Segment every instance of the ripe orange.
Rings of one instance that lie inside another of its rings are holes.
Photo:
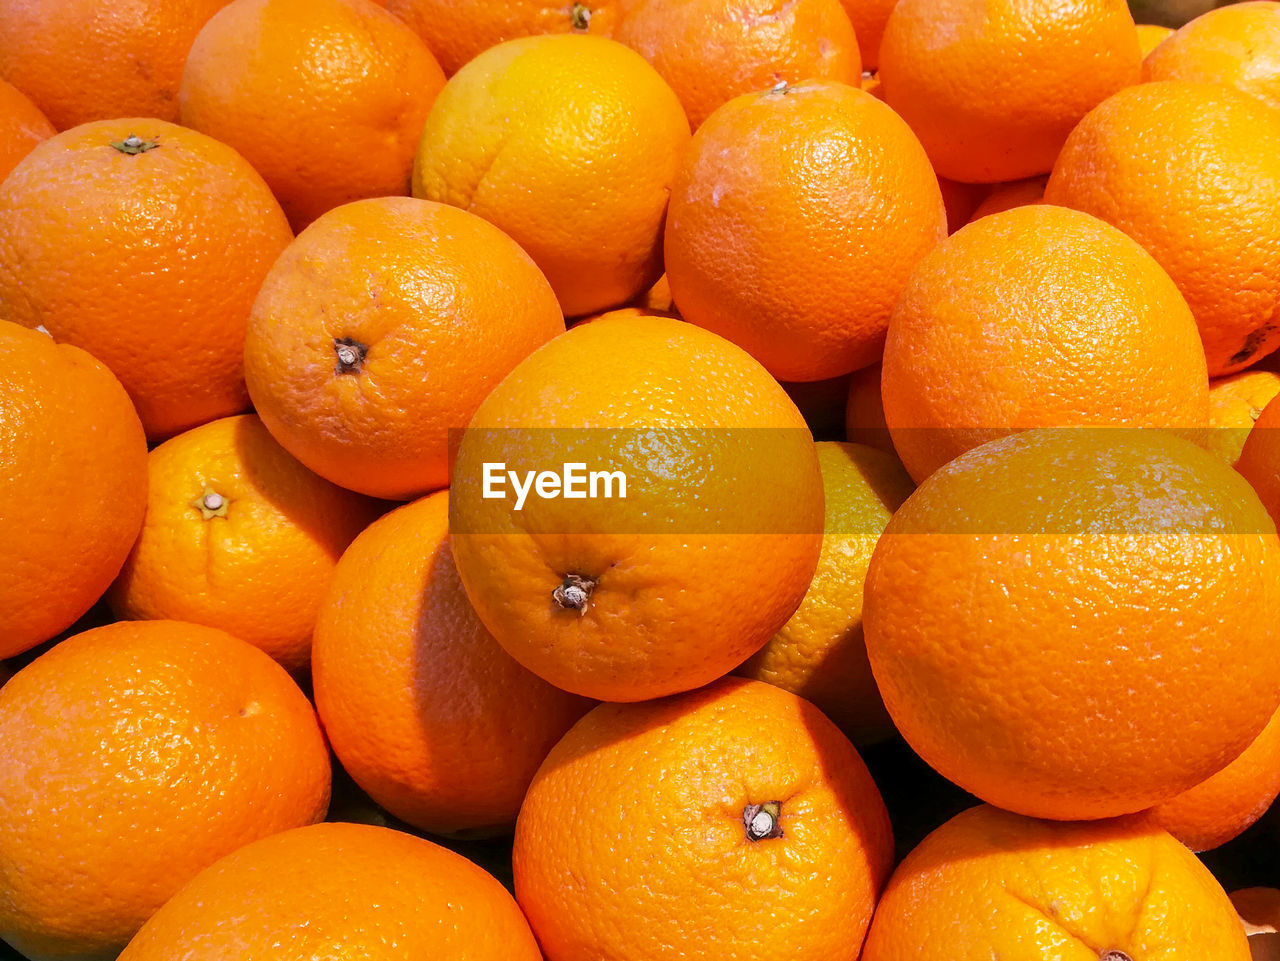
[[[1208,391],[1204,357],[1192,316],[1174,284],[1153,259],[1128,237],[1091,216],[1057,207],[1033,204],[985,217],[960,230],[919,263],[891,315],[881,374],[884,411],[896,450],[917,482],[965,450],[1019,428],[1083,425],[1207,427]]]
[[[298,961],[302,958],[340,957],[374,961],[457,958],[472,961],[542,961],[536,943],[514,900],[493,877],[461,856],[424,839],[382,827],[345,823],[328,823],[291,830],[250,844],[217,862],[190,882],[146,924],[120,956],[120,961],[240,961]]]
[[[200,870],[251,840],[322,819],[329,799],[329,755],[311,706],[287,674],[264,653],[219,630],[172,621],[122,622],[86,632],[59,643],[21,671],[0,690],[0,937],[30,958],[113,958],[149,916]]]
[[[727,673],[761,647],[793,615],[813,574],[822,544],[822,483],[813,441],[799,412],[780,386],[745,351],[694,325],[662,317],[601,318],[575,328],[531,354],[484,400],[461,441],[451,489],[451,528],[459,574],[481,620],[514,659],[557,686],[598,700],[642,700],[703,685]],[[559,472],[571,462],[599,475],[620,472],[626,486],[614,476],[572,499],[535,493],[519,509],[506,472]],[[484,498],[484,463],[505,465],[496,497]]]
[[[863,585],[872,552],[890,517],[914,489],[909,477],[894,455],[855,444],[827,442],[816,444],[823,481],[826,514],[823,546],[817,570],[800,606],[784,627],[735,673],[780,687],[810,700],[856,744],[872,743],[894,732],[877,689],[867,658],[862,625]]]
[[[1209,387],[1210,413],[1210,426],[1202,446],[1220,452],[1228,463],[1235,465],[1241,456],[1243,446],[1262,412],[1270,401],[1280,393],[1280,374],[1273,370],[1248,369],[1239,373],[1211,380]]]
[[[144,117],[174,122],[178,120],[177,94],[185,59],[200,28],[230,0],[135,0],[107,3],[96,0],[8,0],[0,6],[0,77],[22,90],[60,131],[90,121],[124,117]]]
[[[970,222],[989,215],[1018,207],[1041,202],[1048,179],[1047,174],[1035,177],[995,185],[974,210],[970,218]]]
[[[55,133],[53,126],[34,104],[17,88],[0,79],[0,182],[4,179],[17,163],[31,151],[35,146]]]
[[[929,835],[898,867],[876,912],[861,961],[989,961],[996,958],[1097,959],[1104,961],[1145,961],[1159,957],[1212,958],[1216,961],[1250,961],[1250,950],[1241,924],[1226,894],[1202,862],[1164,831],[1127,819],[1097,823],[1059,824],[1033,820],[981,805],[960,814]]]
[[[79,348],[55,344],[48,336],[0,320],[0,425],[0,549],[0,608],[3,612],[0,658],[11,657],[49,639],[71,625],[92,606],[118,572],[142,524],[147,484],[146,442],[138,418],[121,385],[108,370]]]
[[[886,421],[882,402],[881,381],[881,364],[875,364],[854,373],[850,380],[845,417],[846,439],[851,442],[871,447],[897,456]]]
[[[1050,4],[1020,0],[899,0],[888,20],[880,50],[880,76],[886,101],[907,121],[920,138],[940,175],[966,182],[994,182],[1014,180],[1048,172],[1072,128],[1094,106],[1117,91],[1139,80],[1141,55],[1134,24],[1124,0],[1061,0]]]
[[[367,0],[234,0],[199,32],[185,66],[180,93],[182,123],[225,142],[242,153],[272,187],[296,231],[328,210],[361,198],[408,194],[413,157],[425,118],[445,79],[441,68],[419,38],[397,18]]]
[[[280,444],[310,469],[338,485],[378,497],[409,498],[449,483],[448,430],[463,428],[489,390],[532,350],[565,329],[553,292],[532,261],[511,239],[472,213],[411,198],[380,198],[353,203],[329,212],[303,233],[274,264],[254,306],[245,346],[245,374],[257,411]]]
[[[849,17],[857,37],[862,67],[865,71],[873,71],[877,69],[879,61],[879,50],[886,23],[898,0],[842,0],[844,8]]]
[[[695,130],[716,108],[741,95],[808,80],[831,80],[858,86],[863,68],[853,28],[840,0],[793,0],[782,4],[769,0],[636,0],[615,31],[616,38],[643,55],[675,90]]]
[[[1234,87],[1261,100],[1272,107],[1280,107],[1280,5],[1273,0],[1254,0],[1220,7],[1204,14],[1188,23],[1144,60],[1142,74],[1143,81],[1175,80],[1223,84]]]
[[[225,630],[267,652],[291,672],[307,667],[315,618],[337,559],[350,542],[379,513],[376,503],[335,486],[308,471],[277,444],[256,416],[244,415],[214,421],[170,439],[150,453],[148,506],[143,529],[108,597],[114,612],[123,618],[183,620]]]
[[[414,167],[413,195],[462,207],[496,224],[527,250],[551,282],[566,316],[580,316],[622,305],[652,286],[662,273],[661,235],[668,194],[689,138],[688,124],[674,93],[642,58],[619,44],[599,37],[554,35],[512,40],[484,52],[452,77],[427,119]]]
[[[552,751],[533,782],[518,820],[513,855],[516,894],[549,961],[607,958],[622,961],[713,955],[722,961],[854,961],[892,860],[893,846],[888,817],[878,791],[855,749],[833,724],[805,700],[765,684],[733,678],[691,693],[642,704],[600,705],[579,722]]]
[[[1072,131],[1046,187],[1045,202],[1082,209],[1120,228],[1147,249],[1175,281],[1193,311],[1203,340],[1211,377],[1242,370],[1280,346],[1280,183],[1280,113],[1251,97],[1223,86],[1177,82],[1146,83],[1121,91],[1094,110]]]
[[[956,459],[924,482],[892,519],[869,564],[863,614],[867,650],[878,686],[897,728],[920,756],[940,773],[987,802],[1031,816],[1064,819],[1101,818],[1138,811],[1184,792],[1224,767],[1254,740],[1280,704],[1280,664],[1273,654],[1280,623],[1280,541],[1258,498],[1221,458],[1168,431],[1133,429],[1041,429],[993,441]],[[1210,723],[1187,723],[1188,703]]]
[[[842,82],[812,82],[738,97],[714,112],[698,130],[673,187],[665,234],[665,261],[673,297],[683,318],[730,339],[747,350],[781,381],[814,381],[839,376],[878,361],[892,306],[917,261],[946,236],[946,215],[936,177],[922,148],[906,124],[878,99]]]
[[[1246,438],[1236,468],[1249,482],[1261,499],[1271,517],[1280,525],[1280,399],[1274,398],[1265,406]]]
[[[404,821],[433,834],[492,833],[512,826],[528,785],[551,747],[590,706],[588,701],[556,689],[516,664],[479,622],[458,579],[448,529],[448,493],[441,492],[400,508],[371,525],[346,551],[333,577],[316,628],[313,668],[317,707],[334,750],[346,770],[376,802]]]
[[[1144,70],[1145,68],[1145,58],[1158,46],[1175,32],[1171,27],[1149,24],[1138,24],[1137,28],[1141,53],[1144,58]]]
[[[85,348],[115,373],[131,396],[148,436],[159,439],[248,407],[242,360],[245,321],[264,275],[292,237],[284,215],[264,182],[236,151],[199,133],[158,120],[126,119],[84,124],[37,145],[0,186],[0,318],[46,328],[56,340]]]

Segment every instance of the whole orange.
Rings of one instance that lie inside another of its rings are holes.
[[[857,38],[860,52],[861,65],[864,71],[875,71],[879,63],[879,50],[886,25],[893,8],[899,0],[842,0],[844,8],[849,17]]]
[[[120,956],[120,961],[282,961],[328,957],[360,958],[364,961],[464,958],[468,961],[542,961],[537,945],[514,900],[493,877],[463,857],[429,841],[383,827],[346,823],[326,823],[287,831],[242,847],[198,875],[148,922]]]
[[[531,354],[485,399],[461,440],[451,491],[451,529],[456,560],[464,587],[482,622],[516,660],[560,688],[602,700],[640,700],[698,687],[726,674],[761,647],[794,613],[812,577],[822,545],[823,501],[817,454],[804,420],[782,388],[740,348],[694,325],[663,317],[615,317],[580,325]],[[563,478],[555,489],[548,478],[529,487],[543,472]]]
[[[1242,927],[1229,898],[1207,868],[1170,834],[1129,819],[1084,824],[1059,824],[1033,820],[981,805],[960,814],[929,835],[897,868],[876,913],[861,961],[990,961],[995,958],[1096,959],[1103,961],[1145,961],[1161,957],[1212,958],[1216,961],[1250,961],[1250,950]]]
[[[142,531],[108,596],[112,609],[122,618],[182,620],[220,628],[264,650],[290,671],[302,671],[308,664],[312,632],[321,601],[339,556],[354,537],[378,515],[378,504],[319,478],[284,451],[255,416],[244,415],[218,420],[174,437],[150,452],[147,512]]]
[[[464,428],[486,394],[531,351],[564,330],[564,321],[548,283],[528,256],[507,236],[477,216],[452,207],[410,198],[381,198],[357,202],[329,212],[299,236],[273,266],[254,305],[245,346],[245,377],[259,415],[281,445],[310,469],[336,484],[374,496],[407,499],[449,484],[449,430]]]
[[[511,827],[532,777],[550,749],[591,704],[553,687],[515,663],[480,623],[466,597],[455,567],[448,529],[448,493],[441,492],[402,507],[371,525],[345,552],[332,579],[316,626],[313,672],[317,707],[337,757],[356,782],[380,805],[404,821],[434,834],[490,833]]]
[[[970,222],[992,214],[1022,206],[1038,203],[1042,201],[1047,180],[1047,174],[1034,177],[995,185],[974,210],[970,218]]]
[[[1144,81],[1176,80],[1225,84],[1255,97],[1272,107],[1280,107],[1280,5],[1273,0],[1252,0],[1219,7],[1194,19],[1161,44],[1158,52],[1153,50],[1143,62],[1142,77]]]
[[[1152,51],[1175,32],[1171,27],[1149,24],[1138,24],[1137,28],[1141,52],[1144,59],[1144,69],[1145,67],[1145,58],[1150,55]]]
[[[968,182],[1010,181],[1048,172],[1072,128],[1092,108],[1113,93],[1139,80],[1141,56],[1136,31],[1125,0],[942,0],[899,0],[888,19],[880,49],[880,76],[886,101],[913,127],[941,176]]]
[[[1142,84],[1123,90],[1097,107],[1075,128],[1063,149],[1046,188],[1045,201],[1086,211],[1120,228],[1147,249],[1175,281],[1195,314],[1212,377],[1243,369],[1280,346],[1280,191],[1280,113],[1254,98],[1224,86],[1170,81]]]
[[[147,494],[147,448],[141,425],[124,389],[105,367],[76,347],[57,344],[45,335],[0,320],[0,425],[0,608],[3,612],[0,658],[11,657],[49,639],[70,626],[93,605],[119,571],[142,524]]]
[[[181,122],[229,144],[245,156],[275,192],[296,231],[328,210],[357,199],[409,193],[411,166],[424,120],[445,79],[442,70],[422,41],[397,18],[368,0],[234,0],[208,22],[196,38],[181,79],[180,108]]]
[[[682,317],[741,345],[781,381],[810,381],[836,377],[878,361],[891,309],[914,266],[946,236],[946,214],[936,178],[925,153],[907,125],[885,104],[853,86],[826,80],[740,96],[714,112],[698,130],[674,184],[665,231],[665,261],[673,297]]]
[[[122,622],[83,633],[61,642],[20,671],[0,691],[0,937],[32,960],[113,958],[149,916],[203,868],[251,840],[324,818],[331,782],[328,751],[311,706],[289,676],[263,652],[219,630],[173,621]]]
[[[30,152],[0,186],[0,317],[29,327],[44,326],[56,340],[85,348],[115,373],[130,394],[149,438],[161,438],[248,407],[242,358],[245,323],[263,277],[292,236],[284,216],[263,180],[234,150],[202,134],[155,119],[121,119],[86,124],[48,139]]]
[[[55,131],[52,125],[38,108],[17,88],[0,79],[0,182],[4,179],[17,163],[39,143],[53,135]]]
[[[636,0],[615,30],[615,37],[644,56],[677,93],[691,124],[696,130],[715,109],[740,95],[809,80],[833,80],[857,86],[862,70],[857,38],[840,0],[793,0],[782,5],[771,0]]]
[[[510,40],[479,55],[450,79],[427,119],[413,173],[413,195],[461,207],[494,223],[527,250],[551,282],[566,316],[580,316],[623,305],[652,286],[662,273],[661,230],[671,186],[689,139],[689,126],[675,94],[642,58],[616,42],[593,36],[552,35]]]
[[[1267,403],[1246,438],[1236,468],[1249,482],[1261,499],[1271,517],[1280,525],[1280,395]]]
[[[174,122],[178,120],[177,94],[185,60],[199,29],[230,0],[132,0],[105,4],[97,0],[8,0],[0,6],[0,77],[22,90],[60,131],[86,122],[123,117],[145,117]]]
[[[1227,462],[1234,465],[1239,461],[1243,447],[1255,424],[1270,401],[1280,394],[1280,373],[1273,370],[1247,369],[1239,373],[1211,380],[1209,385],[1210,427],[1202,446],[1220,452]]]
[[[1201,428],[1208,426],[1208,390],[1204,356],[1191,312],[1175,286],[1153,258],[1129,237],[1092,216],[1054,206],[1029,205],[981,218],[954,234],[918,263],[891,315],[881,371],[883,407],[895,448],[917,482],[965,450],[1014,430],[1031,427],[1102,426],[1171,426]]]
[[[520,813],[513,852],[516,895],[549,961],[607,958],[624,961],[706,956],[709,949],[721,961],[855,961],[877,897],[892,864],[893,844],[887,813],[876,787],[852,744],[813,705],[792,694],[758,682],[731,678],[697,691],[642,704],[602,705],[594,709],[557,744],[537,774]]]

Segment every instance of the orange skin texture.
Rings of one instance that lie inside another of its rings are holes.
[[[719,108],[698,130],[673,187],[665,234],[665,261],[672,294],[682,316],[741,345],[781,381],[814,381],[840,376],[878,361],[893,304],[917,262],[946,236],[946,213],[933,169],[909,127],[882,102],[853,86],[827,81],[744,95]]]
[[[248,407],[241,354],[244,330],[255,295],[272,262],[293,238],[283,214],[263,180],[234,150],[199,133],[156,119],[121,119],[86,124],[53,137],[34,148],[0,186],[0,317],[29,327],[44,326],[56,340],[85,348],[115,373],[131,396],[149,438],[157,440]],[[160,146],[132,156],[111,146],[133,135]]]
[[[484,625],[517,661],[557,686],[594,699],[638,701],[697,687],[726,674],[761,647],[793,615],[812,577],[822,545],[823,499],[816,451],[804,420],[780,386],[740,348],[696,326],[662,317],[601,318],[571,330],[531,355],[487,397],[461,441],[452,489],[454,554],[465,589]],[[517,513],[509,485],[504,499],[483,499],[480,490],[484,462],[522,471],[556,469],[564,462],[584,462],[590,471],[622,471],[627,478],[627,498],[569,500],[529,497]],[[571,573],[597,581],[581,611],[555,604],[553,594]]]
[[[960,814],[929,835],[898,867],[876,912],[861,961],[991,961],[994,957],[1031,961],[1097,961],[1111,950],[1133,959],[1212,958],[1216,961],[1250,961],[1250,950],[1240,920],[1222,888],[1198,859],[1166,832],[1131,819],[1095,823],[1059,824],[1033,820],[981,805]]]
[[[1103,426],[1169,426],[1204,428],[1209,422],[1207,374],[1195,322],[1176,287],[1151,256],[1121,232],[1092,217],[1058,207],[1033,204],[983,218],[957,232],[920,262],[893,310],[882,365],[882,400],[894,447],[917,482],[965,450],[1015,430],[1032,427]]]
[[[549,961],[579,961],[605,957],[618,961],[705,957],[709,944],[722,961],[854,961],[892,861],[893,844],[887,812],[876,787],[855,749],[831,722],[804,699],[759,682],[727,677],[701,690],[648,703],[599,706],[578,723],[553,750],[532,784],[517,824],[513,855],[516,894]],[[776,822],[782,836],[752,840],[744,826],[745,806],[781,802]]]
[[[815,575],[797,611],[782,629],[735,673],[780,687],[811,701],[857,745],[873,743],[892,735],[894,728],[881,699],[867,658],[862,625],[863,587],[870,556],[892,513],[905,501],[915,487],[894,455],[855,444],[823,442],[816,444],[824,485],[826,518],[823,548]]]
[[[1273,399],[1265,407],[1246,439],[1236,468],[1249,482],[1261,499],[1272,518],[1280,524],[1280,400]]]
[[[413,157],[425,117],[445,81],[444,72],[421,40],[395,16],[365,0],[235,0],[201,29],[185,65],[180,92],[181,122],[233,146],[259,171],[279,199],[295,230],[300,230],[329,209],[357,199],[408,194]]]
[[[985,198],[991,189],[990,185],[964,183],[939,176],[938,183],[943,197],[947,215],[948,234],[953,233],[972,219],[974,212]],[[883,100],[883,95],[877,94]],[[883,90],[882,85],[878,89]]]
[[[793,84],[808,80],[830,80],[858,86],[863,67],[854,30],[840,0],[794,0],[781,4],[773,0],[638,0],[615,31],[615,37],[644,56],[676,91],[694,130],[700,126],[714,110],[740,95],[770,89],[782,82]]]
[[[283,669],[261,651],[219,630],[173,621],[119,622],[65,639],[15,675],[0,694],[0,937],[35,961],[112,959],[155,910],[205,867],[252,840],[323,819],[329,800],[330,762],[323,736],[309,702]]]
[[[1148,250],[1177,284],[1194,313],[1203,340],[1210,376],[1218,377],[1246,368],[1280,345],[1280,113],[1241,92],[1222,86],[1171,81],[1142,84],[1120,92],[1090,113],[1070,135],[1046,187],[1045,201],[1086,211],[1120,228]]]
[[[879,73],[887,102],[907,121],[920,138],[940,175],[960,181],[986,183],[1016,180],[1048,172],[1072,128],[1091,109],[1116,91],[1139,81],[1141,55],[1135,27],[1124,0],[1063,0],[1051,4],[1035,0],[899,0],[890,16],[880,48]]]
[[[432,834],[489,833],[510,830],[535,771],[555,743],[591,706],[591,702],[552,687],[513,661],[480,623],[459,581],[448,531],[448,493],[443,491],[402,507],[376,522],[347,549],[329,588],[316,630],[313,671],[317,705],[325,730],[344,768],[376,802],[402,820]]]
[[[1174,34],[1174,29],[1166,26],[1149,24],[1138,24],[1137,28],[1141,53],[1144,59],[1144,74],[1145,72],[1145,60],[1157,46]]]
[[[624,305],[653,285],[662,273],[662,227],[672,182],[689,141],[689,126],[674,92],[642,58],[614,41],[592,36],[551,35],[510,40],[479,55],[450,79],[427,120],[413,172],[413,195],[462,207],[495,224],[528,251],[553,286],[566,316],[582,316]]]
[[[995,213],[1041,202],[1048,179],[1046,175],[995,185],[969,217],[970,222]]]
[[[364,961],[402,961],[407,958],[456,958],[471,961],[542,961],[537,945],[515,902],[496,879],[460,855],[424,839],[383,827],[346,823],[326,823],[284,832],[241,848],[197,876],[152,918],[123,952],[118,961],[297,961],[304,958],[358,957]]]
[[[851,442],[872,447],[897,456],[885,418],[881,394],[881,364],[876,364],[854,373],[850,380],[846,409],[846,439]]]
[[[291,672],[303,671],[308,664],[312,632],[327,583],[344,548],[380,512],[378,503],[336,486],[313,474],[281,448],[255,415],[244,415],[217,420],[174,437],[150,452],[148,505],[141,533],[107,599],[120,618],[183,620],[225,630],[265,651]],[[219,495],[223,505],[214,512],[201,508],[206,491]]]
[[[889,17],[898,0],[841,0],[854,29],[858,42],[863,71],[874,71],[878,66],[881,40]]]
[[[1142,78],[1144,82],[1172,80],[1225,84],[1257,98],[1270,106],[1280,108],[1280,5],[1272,0],[1255,0],[1251,2],[1236,3],[1207,12],[1186,24],[1143,61]]]
[[[59,131],[91,121],[123,117],[143,117],[178,122],[178,91],[185,59],[201,27],[230,0],[139,0],[105,3],[95,0],[8,0],[0,6],[0,76],[27,95]]]
[[[925,481],[892,518],[872,557],[865,587],[863,622],[870,664],[889,713],[909,745],[941,774],[987,802],[1034,817],[1083,820],[1132,813],[1180,794],[1222,769],[1257,737],[1280,703],[1280,666],[1273,655],[1280,624],[1280,540],[1255,493],[1218,456],[1164,430],[1047,430],[1026,431],[966,453]],[[1187,718],[1186,704],[1197,704],[1196,719]]]
[[[407,499],[449,484],[449,430],[464,428],[486,394],[527,354],[565,329],[553,292],[533,262],[508,236],[476,216],[447,206],[410,198],[381,198],[352,203],[325,215],[300,235],[271,269],[253,309],[245,345],[245,374],[258,414],[282,446],[313,471],[341,486],[377,497]],[[337,341],[349,339],[367,347],[367,354],[354,372],[338,371]]]
[[[1239,373],[1211,380],[1209,387],[1210,413],[1210,426],[1203,444],[1206,448],[1218,451],[1228,463],[1235,465],[1241,456],[1244,445],[1263,410],[1280,392],[1280,373],[1272,370],[1249,369]]]
[[[17,163],[39,143],[55,134],[53,126],[34,104],[17,88],[0,80],[0,182],[4,179]]]
[[[0,634],[0,658],[13,657],[55,636],[88,610],[116,576],[142,524],[147,488],[147,450],[140,422],[120,383],[107,369],[79,348],[57,344],[46,335],[0,321],[0,399],[0,533],[0,604],[5,628]]]
[[[448,75],[454,74],[466,63],[484,51],[504,41],[521,37],[547,34],[586,33],[608,37],[612,36],[621,17],[638,0],[592,0],[582,5],[590,12],[585,32],[577,27],[573,14],[575,3],[570,0],[421,0],[387,0],[386,6],[414,30],[432,51]]]

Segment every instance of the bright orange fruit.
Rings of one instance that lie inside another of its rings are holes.
[[[1271,106],[1280,108],[1280,5],[1273,0],[1252,0],[1218,7],[1192,20],[1148,55],[1143,63],[1142,76],[1144,81],[1176,80],[1225,84],[1255,97]]]
[[[39,143],[53,135],[55,131],[52,125],[38,108],[17,88],[0,80],[0,182],[4,179],[17,163]]]

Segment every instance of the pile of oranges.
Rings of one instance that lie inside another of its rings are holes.
[[[0,955],[38,961],[1204,961],[1280,958],[1280,866],[1232,872],[1209,851],[1280,846],[1273,808],[1280,778],[1280,2],[1199,3],[1181,28],[1136,23],[1124,0],[0,0]]]

